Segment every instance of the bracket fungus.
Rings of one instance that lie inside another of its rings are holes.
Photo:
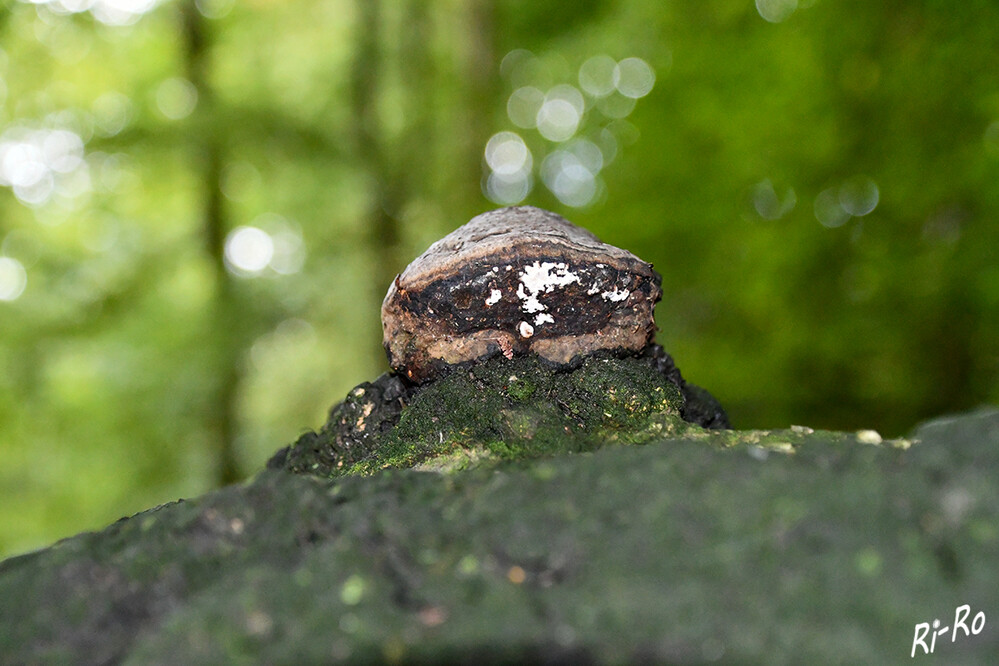
[[[529,206],[502,208],[479,215],[432,245],[393,280],[382,305],[383,341],[393,371],[419,384],[439,377],[451,366],[502,354],[508,358],[530,353],[561,366],[600,350],[637,354],[653,343],[655,331],[654,307],[661,297],[661,278],[649,264],[628,251],[601,242],[595,235],[556,214]]]

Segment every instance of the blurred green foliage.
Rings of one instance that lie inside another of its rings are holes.
[[[322,423],[326,410],[355,384],[384,371],[377,306],[391,276],[434,240],[503,198],[489,188],[489,175],[509,162],[485,158],[490,136],[509,131],[525,202],[550,208],[657,265],[666,294],[657,314],[662,341],[689,379],[714,391],[738,427],[806,425],[900,434],[921,418],[999,400],[999,53],[999,5],[989,2],[818,0],[588,0],[570,5],[519,0],[347,0],[37,1],[0,7],[0,467],[0,555],[19,551],[254,472],[273,450]],[[550,93],[572,85],[582,106],[561,105],[576,138],[564,142],[519,121],[510,95],[527,87]],[[616,90],[590,93],[577,73],[600,54],[619,62]],[[640,58],[656,75],[652,89],[623,94],[624,58]]]

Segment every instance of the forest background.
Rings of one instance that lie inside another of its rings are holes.
[[[580,0],[570,3],[523,0],[8,0],[0,8],[0,558],[250,475],[278,448],[323,423],[327,409],[353,386],[388,369],[380,343],[379,303],[394,274],[438,238],[484,210],[520,201],[554,210],[656,265],[666,293],[657,311],[659,338],[688,379],[713,391],[739,428],[807,426],[901,434],[922,419],[999,399],[999,5],[991,1],[907,0]]]

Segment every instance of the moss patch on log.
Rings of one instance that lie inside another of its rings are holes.
[[[684,432],[693,426],[681,417],[686,402],[675,382],[644,360],[600,354],[586,358],[577,369],[556,368],[532,355],[507,359],[501,357],[460,369],[412,393],[396,407],[384,400],[385,381],[359,386],[332,413],[327,425],[318,433],[310,433],[275,457],[269,466],[328,478],[351,474],[369,474],[384,468],[461,469],[472,461],[521,459],[592,450],[610,443],[639,444]]]

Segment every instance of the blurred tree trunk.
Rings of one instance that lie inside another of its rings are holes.
[[[401,82],[405,95],[408,123],[404,134],[401,138],[396,170],[398,182],[407,182],[410,198],[432,196],[431,183],[436,154],[435,112],[437,108],[435,97],[439,87],[431,54],[431,46],[435,41],[429,5],[425,0],[411,0],[407,7],[400,36],[398,57],[400,66]],[[404,262],[405,258],[395,258]]]
[[[400,67],[404,75],[403,88],[407,93],[402,98],[408,120],[399,137],[390,137],[379,110],[380,97],[385,86],[386,68],[383,6],[380,0],[357,0],[358,26],[351,76],[352,108],[354,148],[360,167],[368,174],[370,183],[369,202],[365,225],[367,251],[374,265],[371,272],[371,316],[378,316],[381,302],[388,287],[402,267],[399,249],[401,232],[400,217],[412,190],[411,183],[419,176],[415,142],[422,143],[417,133],[426,126],[418,120],[426,110],[420,102],[427,84],[418,70],[425,57],[427,43],[419,37],[426,33],[427,11],[423,2],[415,2],[407,7],[400,38],[391,42],[402,44]],[[381,344],[381,329],[378,325],[370,347],[374,367],[385,367],[385,354]]]
[[[397,270],[397,253],[399,230],[396,216],[402,195],[398,183],[392,181],[389,165],[389,158],[384,149],[384,128],[379,114],[378,100],[383,72],[380,44],[382,28],[381,0],[356,0],[358,18],[357,37],[351,74],[352,109],[354,146],[359,164],[368,174],[370,181],[369,203],[365,222],[367,248],[374,264],[371,274],[372,303],[379,303]],[[379,335],[375,335],[370,348],[375,367],[384,366],[385,356]]]
[[[208,27],[194,0],[186,0],[181,6],[186,76],[196,89],[198,106],[193,141],[194,161],[199,169],[202,188],[202,233],[205,251],[213,269],[215,288],[210,339],[214,348],[210,351],[213,376],[209,378],[212,394],[206,410],[206,427],[215,445],[216,481],[219,485],[227,485],[240,479],[235,443],[237,432],[237,401],[242,375],[240,367],[241,348],[239,319],[244,316],[236,302],[233,278],[225,268],[224,255],[224,242],[228,226],[220,182],[224,154],[224,142],[218,131],[223,125],[217,116],[214,94],[208,79],[210,38]]]
[[[462,66],[459,72],[464,90],[462,133],[455,137],[461,148],[460,160],[463,166],[460,172],[466,176],[459,184],[454,193],[453,204],[463,220],[482,211],[483,201],[481,187],[483,153],[485,145],[494,128],[492,111],[498,108],[505,109],[505,105],[499,98],[498,58],[496,51],[496,4],[490,0],[467,0],[463,9],[464,39],[458,42]]]
[[[493,125],[490,112],[496,101],[495,7],[488,0],[470,0],[459,8],[456,15],[466,37],[451,41],[458,64],[460,127],[451,129],[445,154],[456,155],[461,168],[445,170],[459,175],[456,183],[445,181],[445,191],[435,191],[435,154],[438,101],[435,97],[437,74],[432,54],[435,40],[432,9],[424,0],[412,0],[402,9],[399,33],[386,34],[386,8],[380,0],[357,0],[357,36],[351,73],[353,141],[358,163],[370,178],[369,208],[366,215],[366,245],[373,262],[371,290],[372,313],[377,313],[386,289],[406,262],[400,255],[402,215],[413,198],[440,196],[442,209],[462,220],[479,207],[482,149]],[[389,70],[388,53],[393,53],[398,73],[405,121],[399,134],[392,137],[379,112]],[[371,348],[374,362],[381,368],[385,362],[379,327]]]

